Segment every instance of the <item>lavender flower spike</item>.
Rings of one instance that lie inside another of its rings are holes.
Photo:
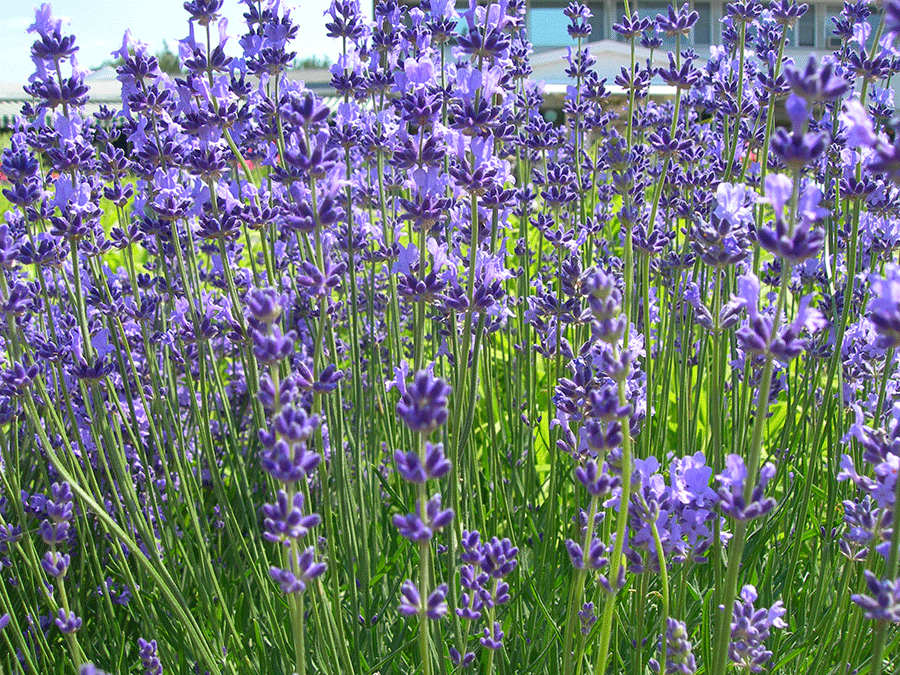
[[[684,623],[668,616],[667,621],[667,628],[665,637],[666,661],[665,675],[693,675],[696,671],[697,667],[695,658],[692,653],[692,646],[688,639],[688,633]],[[655,659],[651,659],[649,666],[653,672],[658,673],[660,668],[659,664]]]
[[[757,599],[758,595],[754,586],[745,584],[740,593],[740,600],[735,600],[731,628],[731,641],[729,645],[729,658],[741,667],[754,673],[762,671],[764,664],[770,660],[773,653],[765,649],[764,642],[769,636],[771,629],[788,627],[782,618],[786,612],[781,601],[777,601],[770,609],[756,609],[753,604]]]
[[[892,263],[885,266],[885,276],[871,275],[869,280],[872,286],[872,298],[869,303],[870,318],[879,336],[877,346],[883,349],[900,347],[900,266]]]
[[[877,576],[868,570],[864,570],[865,579],[871,595],[855,594],[851,596],[851,600],[862,608],[866,619],[894,623],[900,622],[900,579],[880,581]]]
[[[448,418],[448,397],[452,391],[451,387],[428,371],[424,370],[417,373],[412,383],[402,395],[396,406],[396,412],[398,416],[412,431],[424,434],[430,434],[445,423]]]
[[[764,490],[767,484],[775,476],[776,470],[774,464],[768,463],[761,468],[759,482],[752,490],[749,503],[744,499],[745,485],[747,477],[747,470],[743,460],[739,455],[732,454],[727,457],[725,470],[716,477],[721,486],[717,492],[721,500],[720,505],[723,512],[739,521],[748,521],[766,515],[774,509],[776,502],[774,498],[764,496]]]

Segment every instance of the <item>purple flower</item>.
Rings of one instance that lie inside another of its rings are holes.
[[[82,625],[82,619],[75,615],[75,613],[71,611],[67,613],[64,609],[60,608],[54,622],[63,634],[72,634],[78,631]]]
[[[877,576],[868,570],[863,570],[867,586],[871,595],[855,594],[851,596],[851,600],[862,608],[866,619],[882,622],[896,623],[900,622],[900,579],[886,580],[879,580]]]
[[[60,30],[62,25],[62,20],[53,16],[51,3],[43,3],[39,8],[35,8],[35,22],[27,28],[27,33],[37,33],[40,35],[45,35],[52,34]]]
[[[396,406],[397,415],[412,431],[428,435],[447,422],[448,415],[448,397],[453,389],[441,380],[433,376],[429,371],[423,370],[416,374],[410,386],[406,388]]]
[[[423,606],[421,596],[415,584],[410,580],[406,580],[401,587],[401,603],[398,610],[402,615],[411,617],[423,614],[433,620],[439,620],[448,613],[448,607],[446,600],[446,596],[449,589],[445,584],[440,584],[430,595]]]
[[[578,614],[581,624],[581,633],[584,635],[588,635],[591,629],[598,619],[595,612],[595,607],[593,602],[585,602]]]
[[[495,651],[502,648],[502,640],[504,636],[499,622],[494,622],[492,628],[484,627],[484,636],[480,640],[482,645],[487,648]]]
[[[679,502],[686,505],[690,504],[702,508],[715,504],[717,500],[717,494],[709,485],[713,469],[705,464],[705,457],[702,452],[698,452],[691,456],[673,461],[670,468],[670,476],[673,496]]]
[[[833,72],[833,64],[829,61],[825,61],[821,67],[817,67],[815,56],[810,56],[806,66],[802,71],[792,64],[788,64],[785,68],[785,76],[789,85],[794,93],[811,104],[832,101],[841,97],[849,88],[849,84],[842,78]]]
[[[672,5],[669,5],[667,15],[656,14],[656,25],[659,31],[663,32],[668,36],[673,36],[680,35],[685,36],[689,34],[690,30],[699,18],[698,12],[690,10],[690,3],[684,3],[680,10],[676,10]]]
[[[895,38],[900,34],[900,2],[897,0],[885,0],[883,8],[885,15],[884,21],[885,23],[885,33]]]
[[[250,317],[262,323],[271,324],[275,323],[281,315],[284,307],[287,303],[287,296],[284,294],[279,294],[275,289],[269,288],[262,288],[260,289],[253,289],[247,296],[246,300],[248,313]]]
[[[608,472],[608,467],[604,464],[602,473],[597,464],[592,458],[585,463],[584,467],[578,466],[575,470],[576,477],[593,497],[597,497],[604,496],[610,492],[617,479]]]
[[[773,654],[765,649],[764,641],[769,637],[772,628],[784,628],[788,626],[782,619],[786,611],[779,600],[769,609],[755,609],[754,604],[758,597],[755,587],[751,585],[745,585],[740,592],[740,599],[734,602],[731,626],[731,641],[729,645],[729,658],[735,663],[751,672],[760,672]]]
[[[435,494],[426,504],[425,521],[421,517],[421,507],[417,504],[415,514],[397,515],[393,517],[392,522],[403,537],[413,542],[430,540],[435,532],[439,531],[448,525],[452,520],[454,516],[452,509],[442,509],[442,500],[440,494]]]
[[[600,539],[595,537],[589,546],[586,555],[580,545],[570,539],[566,540],[565,544],[571,561],[575,569],[587,569],[596,570],[605,567],[609,562],[608,555],[611,549],[604,545]]]
[[[450,647],[449,652],[453,666],[460,666],[460,663],[464,669],[466,668],[474,662],[476,656],[474,652],[468,652],[463,655],[462,656],[455,647]]]
[[[667,616],[667,629],[664,637],[666,656],[666,668],[665,675],[693,675],[696,671],[697,667],[695,658],[692,653],[692,647],[685,623]],[[659,673],[659,664],[655,659],[651,659],[650,666],[655,673]]]
[[[222,8],[223,0],[190,0],[184,3],[184,8],[190,15],[190,20],[196,22],[202,26],[206,26],[218,19],[218,11]]]
[[[267,333],[250,328],[250,336],[252,340],[254,354],[259,362],[265,364],[276,364],[286,358],[293,352],[294,342],[296,335],[295,331],[290,331],[286,334],[282,334],[281,330],[277,325],[273,325]]]
[[[315,562],[315,548],[311,546],[302,552],[298,551],[290,556],[288,570],[272,566],[270,570],[270,576],[280,587],[285,594],[299,594],[306,590],[310,582],[322,575],[328,569],[324,562]]]
[[[768,174],[765,179],[764,193],[766,201],[771,204],[776,216],[777,220],[784,220],[784,209],[791,199],[793,188],[793,182],[790,177],[784,174]]]
[[[426,441],[425,448],[425,462],[423,466],[418,455],[412,452],[404,453],[399,450],[395,451],[394,457],[398,467],[398,471],[404,479],[411,483],[420,484],[430,479],[437,479],[443,477],[451,468],[450,462],[445,457],[443,451],[443,444],[433,444]]]
[[[900,266],[890,263],[885,266],[885,277],[872,274],[869,278],[872,289],[872,295],[868,307],[870,314],[870,319],[874,325],[879,336],[878,347],[884,349],[900,347]]]
[[[65,574],[71,562],[71,557],[67,554],[63,555],[55,551],[47,551],[41,561],[41,565],[43,569],[50,577],[57,578],[62,578]]]
[[[872,147],[876,144],[878,139],[874,130],[872,119],[859,101],[854,99],[846,102],[840,115],[840,120],[846,129],[847,137],[847,144],[849,148]]]
[[[157,652],[157,644],[156,639],[148,642],[142,638],[138,639],[139,652],[145,675],[163,675],[163,670],[162,665]]]
[[[297,540],[305,536],[311,528],[317,526],[321,521],[320,515],[314,513],[308,514],[303,514],[304,496],[300,491],[294,494],[292,502],[289,502],[287,493],[283,490],[279,490],[276,504],[267,504],[263,506],[264,522],[264,538],[270,541],[288,543],[290,539]]]
[[[747,521],[764,516],[774,509],[776,502],[774,498],[764,496],[764,490],[769,481],[775,476],[776,470],[775,466],[769,462],[760,469],[759,483],[754,486],[748,503],[744,497],[745,485],[747,478],[747,470],[743,460],[739,455],[729,454],[726,460],[726,468],[716,478],[721,486],[718,491],[721,511],[739,521]]]
[[[623,16],[621,23],[617,23],[612,26],[613,30],[624,38],[629,39],[635,38],[645,31],[649,29],[652,22],[649,17],[640,17],[637,12],[634,12],[631,17]]]
[[[563,14],[571,20],[567,30],[571,38],[576,39],[586,39],[591,35],[592,29],[590,22],[592,14],[588,7],[578,2],[570,2],[568,6],[563,10]]]
[[[494,578],[501,578],[506,576],[514,570],[518,563],[516,557],[518,553],[518,548],[513,546],[510,540],[504,537],[503,541],[494,536],[490,541],[485,543],[481,548],[481,566],[484,571]]]
[[[79,675],[109,675],[104,671],[103,671],[92,664],[88,663],[86,664],[82,664],[79,669]]]

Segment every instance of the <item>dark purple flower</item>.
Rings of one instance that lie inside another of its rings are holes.
[[[184,3],[184,8],[190,15],[190,20],[196,22],[202,26],[207,26],[218,19],[218,11],[222,8],[223,0],[190,0]]]
[[[65,576],[67,570],[71,563],[71,557],[67,554],[63,555],[55,551],[47,551],[41,561],[41,565],[46,574],[51,577],[58,578]]]
[[[778,0],[768,5],[773,17],[778,24],[787,27],[793,26],[796,21],[808,11],[810,5],[803,3],[798,3],[794,0]]]
[[[575,470],[575,475],[578,481],[582,483],[592,497],[597,497],[604,496],[609,493],[617,481],[608,471],[608,467],[604,464],[601,471],[594,459],[588,459],[584,466],[578,466]]]
[[[656,19],[656,25],[658,30],[664,33],[668,36],[674,36],[678,35],[687,36],[693,26],[699,20],[699,14],[695,11],[691,11],[689,3],[684,3],[680,9],[676,10],[671,4],[668,6],[667,15],[657,14]]]
[[[264,505],[263,510],[265,531],[263,537],[269,541],[280,543],[286,543],[290,540],[298,540],[306,535],[310,528],[314,527],[321,523],[320,515],[313,513],[305,515],[303,511],[304,501],[304,496],[302,492],[295,493],[291,502],[289,502],[287,493],[283,490],[278,490],[277,503]]]
[[[423,607],[421,596],[416,586],[411,580],[406,580],[401,587],[401,603],[398,610],[402,615],[411,617],[423,614],[433,620],[440,620],[448,611],[448,606],[446,602],[446,596],[449,589],[444,583],[432,592]]]
[[[518,553],[518,548],[512,545],[511,541],[505,537],[502,541],[495,536],[489,541],[482,545],[481,556],[481,568],[492,577],[497,578],[505,577],[514,570],[518,563],[516,557]]]
[[[492,628],[486,627],[484,629],[484,636],[480,640],[482,645],[487,648],[495,651],[502,648],[502,640],[504,636],[499,622],[494,622]]]
[[[462,656],[455,647],[450,647],[449,654],[452,662],[454,666],[462,666],[462,668],[466,668],[474,662],[476,656],[474,652],[467,652]]]
[[[570,23],[567,27],[567,31],[572,39],[587,39],[591,35],[592,29],[590,22],[592,13],[588,7],[578,2],[570,2],[568,6],[563,11],[564,15],[570,19]]]
[[[289,561],[290,567],[286,569],[275,567],[270,567],[270,576],[280,587],[285,594],[298,594],[304,592],[311,581],[325,573],[327,566],[322,562],[315,562],[315,552],[314,547],[308,547],[305,551],[292,554]]]
[[[294,342],[296,335],[295,331],[290,331],[286,334],[282,334],[280,328],[276,325],[272,325],[268,334],[254,329],[250,329],[250,336],[253,342],[253,348],[254,354],[259,362],[265,364],[275,364],[287,358],[293,351]]]
[[[880,580],[875,574],[868,570],[863,570],[867,586],[871,595],[855,594],[851,596],[851,600],[862,608],[866,619],[882,622],[896,623],[900,622],[900,579],[894,579]]]
[[[63,634],[72,634],[78,631],[82,625],[82,619],[76,616],[74,612],[66,612],[64,609],[60,608],[54,622]]]
[[[395,451],[394,457],[398,467],[398,471],[405,480],[419,485],[427,480],[440,478],[448,472],[451,466],[443,453],[443,444],[426,443],[426,454],[424,466],[416,452],[404,453],[399,450]]]
[[[447,422],[448,415],[448,397],[452,391],[451,387],[427,371],[423,370],[416,374],[410,386],[406,388],[396,406],[397,415],[412,431],[428,435]]]
[[[260,322],[270,324],[276,322],[281,315],[283,308],[287,302],[287,296],[279,293],[275,290],[271,288],[264,288],[260,289],[254,289],[247,295],[246,300],[247,308],[249,316]]]
[[[652,22],[649,17],[640,17],[637,12],[634,12],[631,17],[623,16],[621,23],[615,23],[612,27],[615,32],[627,39],[631,39],[638,36],[645,31],[649,29]]]

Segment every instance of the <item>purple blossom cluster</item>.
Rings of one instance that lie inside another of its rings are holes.
[[[900,132],[889,78],[900,70],[900,3],[887,0],[880,11],[850,0],[832,23],[836,52],[796,63],[784,50],[811,7],[789,0],[726,4],[719,44],[704,61],[689,42],[701,19],[688,2],[651,18],[640,8],[612,24],[631,57],[611,84],[599,76],[593,42],[600,17],[578,1],[560,9],[572,44],[558,64],[569,79],[556,125],[531,65],[536,16],[525,0],[376,2],[369,21],[357,0],[333,0],[326,13],[326,30],[342,47],[328,74],[334,102],[289,74],[303,30],[282,0],[243,0],[245,29],[237,37],[221,14],[224,0],[189,0],[176,77],[130,32],[114,53],[122,106],[88,114],[89,79],[75,57],[80,47],[46,3],[36,10],[26,102],[0,159],[5,206],[0,238],[0,669],[57,672],[64,658],[86,675],[128,658],[152,675],[191,663],[195,672],[448,672],[483,659],[486,674],[521,672],[583,672],[605,673],[613,653],[662,673],[696,673],[695,651],[712,659],[705,672],[761,671],[773,656],[764,643],[787,616],[783,601],[756,608],[776,587],[799,602],[810,530],[836,524],[831,507],[844,502],[842,596],[877,627],[870,673],[880,668],[888,624],[898,623],[898,538],[894,537],[900,419],[896,350],[900,345]],[[829,440],[846,432],[837,483],[819,491]],[[104,648],[102,627],[122,626],[127,642]],[[831,659],[862,658],[858,633]],[[791,556],[775,555],[763,536],[790,547]],[[253,637],[240,633],[238,621],[260,623]],[[381,616],[390,605],[414,623]],[[633,609],[635,627],[613,623]],[[767,574],[783,564],[784,585]],[[671,95],[650,98],[660,81]]]
[[[495,619],[496,609],[510,602],[510,584],[504,580],[518,567],[518,550],[509,539],[501,540],[494,536],[490,541],[482,542],[479,531],[464,531],[461,542],[462,552],[461,556],[460,581],[463,591],[460,597],[460,606],[455,610],[458,617],[471,623],[486,618],[487,624],[479,641],[483,647],[494,652],[502,648],[504,634],[500,622]],[[454,664],[460,664],[464,667],[470,665],[475,659],[475,652],[460,653],[454,646],[449,652]]]
[[[729,647],[729,657],[733,663],[751,672],[762,672],[766,663],[771,659],[772,653],[765,649],[764,641],[768,639],[773,628],[786,628],[787,624],[782,618],[786,611],[779,600],[769,609],[762,608],[756,609],[754,604],[759,596],[754,586],[746,585],[741,590],[740,599],[734,601],[731,629],[731,643]]]

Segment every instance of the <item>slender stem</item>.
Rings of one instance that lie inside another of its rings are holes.
[[[576,626],[579,620],[578,613],[583,593],[587,571],[586,567],[576,570],[575,581],[570,597],[568,616],[566,629],[563,674],[568,675],[572,672],[573,665],[572,654],[572,645],[573,637],[576,633]],[[590,504],[582,550],[586,556],[593,539],[594,527],[599,501],[599,496],[592,496]]]
[[[423,675],[431,675],[432,670],[431,666],[428,617],[426,611],[427,598],[429,593],[430,551],[430,540],[424,539],[419,542],[420,557],[419,562],[419,590],[422,605],[419,615],[419,649]],[[427,493],[427,483],[423,482],[418,485],[419,514],[422,519],[426,518],[428,498]],[[425,466],[425,434],[418,434],[418,450],[421,464]]]
[[[618,517],[616,523],[616,537],[610,563],[610,572],[609,581],[612,591],[606,598],[601,623],[601,639],[594,670],[594,675],[604,675],[607,665],[617,593],[620,568],[623,564],[622,555],[627,528],[628,514],[628,506],[630,502],[632,465],[632,440],[627,419],[622,421],[623,431],[621,468],[621,482]],[[620,377],[618,385],[619,404],[626,405],[628,401],[625,379]],[[619,358],[619,350],[613,346],[614,358]]]
[[[666,565],[665,554],[659,533],[658,527],[655,520],[651,520],[650,525],[654,540],[655,548],[660,570],[661,598],[660,609],[661,651],[659,662],[660,664],[659,672],[664,674],[666,673],[667,645],[666,640],[667,626],[669,615],[669,602],[670,598],[669,593],[668,571]]]

